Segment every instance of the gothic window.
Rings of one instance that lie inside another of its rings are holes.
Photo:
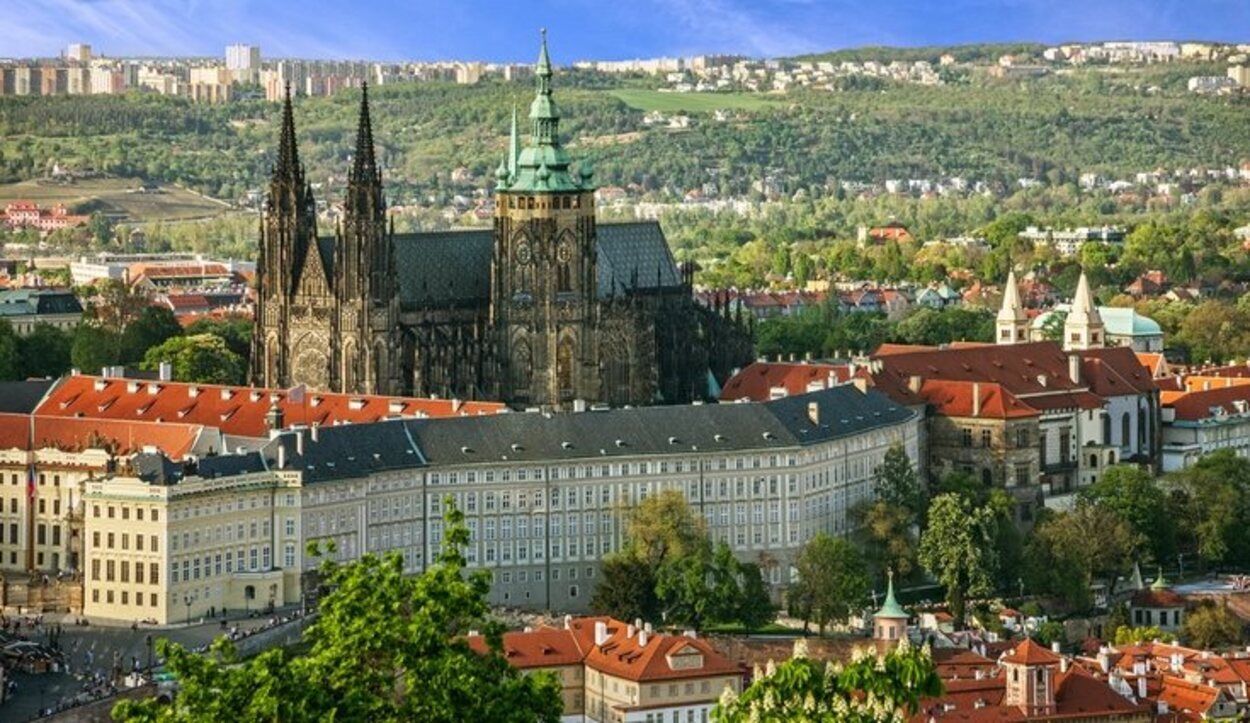
[[[557,292],[572,292],[569,264],[566,263],[560,263],[557,269]]]
[[[512,359],[512,384],[515,395],[519,397],[528,397],[531,383],[532,371],[532,352],[527,342],[519,341],[514,348]]]
[[[1131,446],[1130,417],[1128,413],[1124,412],[1121,417],[1121,435],[1120,446],[1123,448],[1127,448]]]
[[[559,394],[561,400],[573,398],[573,361],[574,352],[572,338],[566,337],[560,341],[557,353],[557,375]]]

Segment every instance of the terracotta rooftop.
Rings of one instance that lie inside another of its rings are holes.
[[[502,403],[307,392],[303,403],[291,402],[288,390],[279,390],[100,377],[80,375],[66,378],[50,392],[34,413],[41,418],[69,418],[190,424],[217,428],[227,435],[258,438],[267,436],[266,415],[273,398],[282,411],[286,425],[317,424],[321,426],[379,421],[391,417],[447,417],[497,413],[505,408]]]
[[[1005,663],[1033,666],[1044,665],[1058,665],[1061,659],[1059,655],[1031,639],[1026,639],[1000,660]]]
[[[765,362],[758,361],[748,365],[727,381],[720,396],[722,401],[734,401],[740,399],[755,401],[768,401],[773,388],[782,387],[791,396],[806,393],[811,385],[821,385],[821,388],[850,381],[852,367],[848,364],[819,363]]]
[[[34,418],[33,446],[31,440],[31,416],[16,414],[0,414],[0,450],[37,450],[51,448],[72,452],[101,449],[118,456],[125,456],[151,448],[158,449],[175,462],[192,450],[206,431],[203,425],[175,423],[156,423],[140,421],[87,419],[60,419]]]

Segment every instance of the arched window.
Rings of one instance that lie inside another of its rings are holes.
[[[566,337],[560,341],[557,351],[557,375],[559,396],[561,400],[572,398],[574,392],[573,381],[573,366],[574,358],[573,339]]]
[[[1112,421],[1109,413],[1104,412],[1102,416],[1102,429],[1103,445],[1111,445],[1111,427]]]
[[[528,398],[530,389],[532,374],[532,354],[529,344],[525,341],[519,341],[513,349],[511,374],[513,391],[516,396]]]
[[[1130,417],[1128,413],[1124,412],[1121,417],[1121,435],[1120,446],[1126,448],[1131,445],[1131,434]]]

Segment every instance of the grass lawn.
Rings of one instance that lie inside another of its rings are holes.
[[[707,626],[702,632],[714,634],[727,634],[731,635],[752,634],[777,635],[802,635],[802,629],[797,629],[774,623],[770,623],[760,628],[746,631],[740,623]]]
[[[98,201],[103,204],[105,212],[122,214],[131,221],[184,220],[216,216],[230,210],[227,206],[218,202],[172,186],[161,186],[159,193],[140,193],[133,191],[141,186],[141,182],[135,179],[105,178],[83,180],[66,184],[30,181],[0,185],[0,206],[12,201],[29,200],[44,206],[60,203],[72,208],[91,201]]]
[[[777,104],[777,100],[761,94],[735,93],[680,93],[643,89],[620,89],[609,92],[614,96],[631,107],[644,111],[681,112],[711,112],[717,110],[757,110],[767,108]]]

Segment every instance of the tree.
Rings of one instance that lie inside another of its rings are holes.
[[[49,324],[41,322],[35,325],[29,334],[20,340],[21,366],[21,376],[27,378],[59,377],[71,368],[71,337],[65,332]]]
[[[798,579],[788,590],[788,603],[790,614],[803,620],[805,624],[815,622],[822,636],[828,624],[845,621],[864,600],[869,592],[871,584],[865,559],[857,547],[846,540],[819,533],[804,544],[796,561]]]
[[[1044,646],[1049,647],[1055,642],[1066,643],[1066,633],[1063,624],[1057,621],[1052,620],[1049,620],[1037,626],[1031,637]]]
[[[319,602],[320,618],[304,633],[308,649],[296,656],[281,648],[269,650],[254,658],[239,662],[231,644],[223,638],[214,643],[209,656],[197,654],[162,639],[158,645],[168,668],[177,678],[181,689],[170,705],[151,700],[119,702],[112,712],[117,721],[207,722],[212,721],[425,721],[446,722],[480,720],[515,722],[558,722],[562,711],[560,683],[548,673],[522,675],[502,656],[500,625],[487,621],[489,573],[484,570],[466,571],[463,550],[470,538],[462,516],[448,497],[444,547],[432,566],[419,576],[404,575],[402,556],[394,551],[381,558],[366,553],[359,561],[339,566],[326,560],[322,566],[329,591]],[[473,649],[466,636],[473,629],[485,630],[485,652]]]
[[[1183,630],[1183,636],[1189,645],[1204,650],[1212,650],[1239,644],[1243,640],[1244,628],[1241,620],[1227,606],[1210,601],[1206,601],[1186,615]]]
[[[1127,604],[1121,603],[1122,604],[1113,605],[1109,611],[1105,622],[1103,626],[1102,639],[1109,641],[1115,641],[1120,628],[1131,628],[1131,624]]]
[[[1080,500],[1109,509],[1128,524],[1134,536],[1133,553],[1138,554],[1148,551],[1159,561],[1171,558],[1175,553],[1175,524],[1168,508],[1166,494],[1145,469],[1131,465],[1117,465],[1107,470],[1095,484],[1081,490],[1078,496]]]
[[[1114,593],[1114,584],[1119,575],[1128,569],[1132,561],[1133,537],[1128,524],[1110,509],[1087,503],[1080,503],[1073,510],[1044,516],[1035,527],[1028,546],[1029,574],[1033,588],[1057,593],[1076,610],[1087,610],[1092,606],[1091,585],[1095,580],[1106,580],[1109,584],[1109,591]]]
[[[624,554],[613,554],[605,558],[599,571],[589,607],[597,614],[610,616],[619,620],[658,620],[660,616],[660,605],[655,590],[656,583],[654,570],[648,562],[635,556]]]
[[[0,319],[0,381],[18,379],[22,370],[22,360],[20,350],[21,341],[7,320]]]
[[[892,570],[902,578],[910,575],[916,566],[917,542],[914,531],[912,516],[905,508],[892,506],[885,502],[877,501],[858,505],[851,510],[851,515],[856,524],[854,535],[866,552],[868,560],[876,577],[884,575],[886,570]]]
[[[793,721],[801,723],[903,723],[918,713],[923,699],[941,697],[944,686],[926,649],[911,646],[904,640],[898,647],[879,658],[866,650],[856,649],[850,662],[841,667],[807,658],[805,641],[796,641],[794,657],[757,675],[751,685],[738,696],[727,689],[712,713],[712,720],[718,723],[745,723],[749,721]]]
[[[216,384],[239,384],[243,382],[245,371],[242,359],[227,348],[223,340],[213,335],[206,334],[188,337],[174,337],[159,345],[148,350],[141,365],[144,370],[157,370],[162,362],[170,362],[173,375],[177,381]]]
[[[251,319],[232,317],[223,319],[207,318],[199,319],[186,327],[185,332],[187,336],[209,333],[224,339],[229,349],[246,360],[250,358],[250,349],[253,324]]]
[[[1175,641],[1175,636],[1165,632],[1156,626],[1135,627],[1127,626],[1120,626],[1115,633],[1114,644],[1118,646],[1144,643],[1156,640],[1169,643]]]
[[[1244,533],[1250,526],[1250,461],[1238,456],[1231,450],[1226,449],[1204,456],[1193,465],[1170,476],[1171,493],[1169,505],[1178,521],[1178,538],[1185,550],[1197,552],[1203,562],[1213,565],[1232,565],[1243,566],[1250,563],[1250,537]]]
[[[987,507],[977,507],[959,494],[947,493],[934,498],[929,511],[929,524],[920,541],[919,559],[929,573],[946,588],[946,596],[957,625],[963,625],[966,596],[989,594],[993,588],[992,582],[997,562],[993,545],[995,527],[993,511]]]
[[[111,345],[109,356],[115,364],[127,360],[127,351],[125,347],[127,332],[131,325],[140,319],[149,305],[149,300],[146,295],[138,292],[120,281],[110,280],[97,283],[95,299],[89,304],[84,316],[84,321],[92,320],[102,328],[110,332],[110,336],[100,338],[100,341],[108,341]]]
[[[693,513],[685,496],[680,491],[669,489],[648,497],[628,510],[625,519],[625,536],[631,552],[657,568],[670,559],[697,556],[710,551],[705,519]]]
[[[74,368],[89,374],[98,374],[105,367],[117,364],[119,360],[117,334],[101,326],[97,322],[84,319],[75,329],[71,346],[71,362]]]
[[[882,464],[875,470],[874,488],[877,499],[891,505],[905,509],[910,512],[915,520],[921,519],[926,507],[925,492],[916,474],[904,447],[896,443],[889,448],[883,458]]]
[[[161,345],[170,338],[181,336],[183,331],[172,311],[166,307],[146,306],[126,328],[122,335],[123,349],[122,358],[125,363],[136,363],[143,360],[148,349]]]
[[[709,623],[738,623],[749,629],[772,621],[774,613],[758,565],[745,565],[737,560],[727,543],[721,542],[712,553],[693,554],[669,558],[656,573],[656,593],[660,600],[666,619],[701,630]]]

